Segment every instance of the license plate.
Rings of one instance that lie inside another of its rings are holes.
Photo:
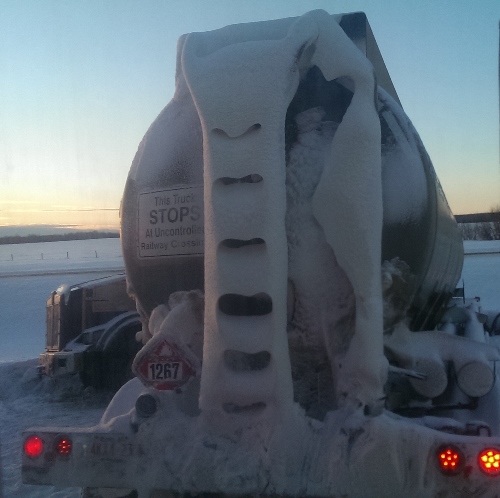
[[[119,460],[145,456],[145,452],[141,445],[132,441],[125,437],[119,437],[95,436],[87,447],[87,454],[89,457],[98,458]]]

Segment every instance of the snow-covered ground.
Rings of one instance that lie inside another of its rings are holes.
[[[0,353],[0,363],[18,360],[36,358],[45,346],[45,304],[51,292],[64,283],[77,283],[124,271],[119,238],[111,238],[25,244],[0,245],[0,314],[2,322],[0,329],[0,339],[2,346]]]
[[[481,298],[481,306],[483,310],[490,310],[500,309],[500,241],[464,241],[465,258],[462,276],[462,280],[464,284],[466,297],[473,297],[477,296]]]
[[[28,427],[44,425],[57,426],[87,426],[95,424],[100,418],[109,400],[109,395],[82,391],[80,383],[75,379],[56,382],[46,379],[40,380],[35,376],[36,357],[44,349],[45,331],[45,302],[51,291],[63,282],[74,283],[122,270],[123,266],[118,239],[94,240],[0,246],[0,307],[2,347],[0,351],[0,414],[2,422],[0,426],[0,497],[79,497],[79,489],[56,490],[52,488],[21,485],[20,466],[21,431]],[[466,297],[480,296],[484,309],[500,309],[500,241],[485,242],[471,241],[465,243],[466,255],[463,273]]]
[[[106,239],[94,239],[36,243],[0,245],[0,277],[13,276],[38,276],[59,274],[95,272],[123,270],[123,262],[119,238],[110,238]]]

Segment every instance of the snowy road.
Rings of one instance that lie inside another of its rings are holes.
[[[88,280],[89,274],[84,272],[68,275],[48,275],[9,277],[5,275],[8,267],[12,271],[12,260],[2,259],[0,254],[0,306],[2,350],[0,354],[0,414],[2,422],[0,426],[0,496],[8,498],[19,497],[79,497],[79,489],[56,490],[52,488],[21,485],[20,466],[21,431],[31,426],[49,425],[54,426],[88,426],[97,423],[109,400],[109,394],[100,395],[90,392],[83,392],[78,380],[53,382],[48,379],[38,380],[35,374],[36,360],[20,361],[29,358],[36,358],[43,349],[44,341],[45,301],[52,290],[64,281],[73,282]],[[481,296],[481,303],[485,309],[500,309],[500,254],[483,254],[484,251],[499,251],[499,242],[466,242],[466,251],[482,253],[466,256],[463,274],[466,297]],[[106,272],[110,268],[119,270],[121,263],[119,252],[113,256],[93,259],[92,264]],[[89,258],[79,258],[66,263],[70,271],[74,272],[88,266]],[[18,262],[15,269],[19,274],[32,271],[36,265],[32,260],[26,259],[24,263]],[[40,244],[33,244],[32,252],[39,253]],[[113,239],[114,251],[119,250],[119,245]]]

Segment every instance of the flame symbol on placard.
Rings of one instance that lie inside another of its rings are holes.
[[[174,354],[174,352],[172,348],[165,342],[164,341],[161,345],[161,347],[157,354],[160,356],[169,357],[173,356]]]

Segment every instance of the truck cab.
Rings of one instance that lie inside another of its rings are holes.
[[[132,359],[140,348],[139,344],[135,339],[136,333],[141,330],[141,322],[138,314],[135,310],[135,301],[127,294],[125,274],[120,274],[71,285],[65,284],[60,286],[50,294],[46,304],[46,351],[40,355],[39,374],[54,377],[69,374],[78,374],[84,385],[99,388],[118,388],[127,380],[132,377],[130,366]]]

